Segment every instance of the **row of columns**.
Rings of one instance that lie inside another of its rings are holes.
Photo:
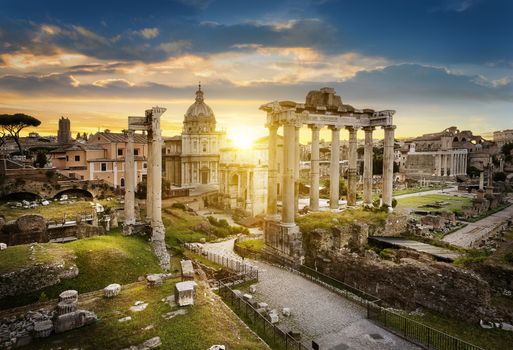
[[[283,122],[284,144],[284,158],[282,205],[282,225],[294,225],[294,218],[297,211],[299,172],[299,125],[295,122]],[[277,212],[277,159],[276,155],[277,145],[277,132],[280,124],[274,123],[267,124],[269,131],[269,164],[268,187],[268,199],[267,212],[269,216],[275,216]],[[395,126],[385,126],[383,169],[383,180],[382,203],[388,206],[392,205],[393,175],[394,147],[394,134]],[[340,195],[339,189],[340,175],[340,126],[330,126],[332,135],[331,148],[330,183],[330,209],[337,209]],[[314,211],[319,210],[319,163],[320,157],[319,153],[320,141],[319,135],[322,125],[314,124],[309,125],[312,135],[310,193],[310,209]],[[345,127],[349,132],[348,187],[347,201],[349,206],[356,206],[357,175],[357,127],[349,126]],[[373,154],[373,135],[374,127],[364,127],[365,135],[364,160],[364,205],[372,206]]]
[[[435,160],[436,176],[449,176],[466,175],[467,163],[467,155],[464,153],[444,153],[440,154],[435,154]]]

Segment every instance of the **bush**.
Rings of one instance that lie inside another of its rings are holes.
[[[173,203],[171,206],[172,209],[178,209],[186,211],[185,210],[187,209],[185,205],[182,203]]]
[[[40,295],[38,299],[38,302],[45,302],[49,300],[49,299],[45,292],[43,291]]]

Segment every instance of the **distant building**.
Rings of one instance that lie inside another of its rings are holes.
[[[216,121],[215,116],[212,110],[204,101],[204,93],[199,85],[196,95],[195,102],[190,106],[185,114],[183,124],[183,129],[181,135],[165,139],[164,142],[165,148],[163,153],[165,168],[164,177],[173,185],[183,187],[196,187],[200,185],[219,185],[219,166],[220,150],[224,145],[226,137],[225,132],[216,130]]]
[[[124,188],[125,184],[124,176],[124,172],[127,138],[124,133],[114,133],[107,130],[92,135],[86,143],[81,143],[77,142],[73,144],[63,146],[50,152],[52,166],[64,175],[73,178],[84,180],[103,180],[115,188]],[[147,152],[148,148],[146,136],[139,134],[135,134],[134,143],[135,167],[135,175],[136,183],[140,183],[145,179],[147,163]]]
[[[250,149],[239,149],[231,147],[227,147],[220,150],[219,176],[220,182],[219,191],[225,208],[232,209],[240,209],[254,216],[265,213],[267,204],[268,172],[268,138],[264,137],[256,141]],[[282,176],[280,175],[283,168],[283,152],[278,151],[277,154],[277,186],[278,198],[281,198],[282,182]],[[283,149],[283,137],[278,135],[277,145],[278,149]]]
[[[481,170],[486,166],[491,163],[492,157],[497,151],[497,147],[495,143],[486,140],[480,136],[474,134],[468,130],[461,131],[454,127],[450,127],[441,132],[423,135],[412,139],[406,140],[403,145],[402,154],[406,154],[406,158],[403,170],[407,177],[412,178],[426,178],[433,177],[441,179],[444,177],[454,177],[460,175],[466,175],[468,166],[473,166]]]
[[[57,140],[58,144],[62,145],[69,144],[72,142],[70,123],[70,119],[62,117],[59,120],[58,127],[58,131]]]
[[[509,143],[513,143],[513,129],[506,129],[508,130],[496,131],[493,134],[493,140],[497,145],[500,150],[505,144]]]

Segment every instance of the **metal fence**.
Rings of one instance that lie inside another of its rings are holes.
[[[219,290],[220,295],[228,306],[257,334],[274,350],[291,350],[295,349],[300,350],[308,350],[310,348],[303,345],[296,335],[282,331],[281,329],[273,324],[262,314],[257,311],[253,306],[238,295],[226,284],[219,280],[220,285]]]
[[[380,299],[348,284],[321,273],[302,264],[297,272],[306,277],[333,290],[333,288],[338,289],[336,292],[367,307],[367,318],[374,321],[384,328],[404,338],[422,346],[427,349],[440,350],[484,350],[483,348],[469,343],[450,335],[383,307]]]
[[[184,247],[201,256],[215,263],[223,266],[237,273],[250,273],[257,268],[245,262],[241,259],[237,259],[205,250],[201,244],[193,243],[185,243]]]

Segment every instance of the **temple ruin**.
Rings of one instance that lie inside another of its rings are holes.
[[[170,258],[165,245],[165,228],[162,219],[161,210],[162,188],[162,140],[160,122],[160,118],[167,109],[160,107],[153,107],[152,109],[146,110],[145,117],[128,117],[128,128],[125,132],[128,138],[126,155],[125,160],[125,201],[124,205],[125,219],[123,229],[125,234],[129,235],[133,233],[136,224],[135,209],[135,187],[134,146],[133,148],[135,131],[142,131],[146,133],[148,139],[147,184],[146,213],[146,224],[151,227],[151,239],[152,245],[161,267],[168,270],[170,267]]]
[[[394,140],[393,110],[375,111],[371,109],[357,109],[349,105],[344,104],[333,88],[323,88],[318,91],[309,91],[304,104],[290,101],[275,101],[262,105],[260,109],[268,113],[266,126],[269,130],[269,156],[267,214],[264,232],[266,245],[281,254],[298,261],[302,257],[301,234],[295,222],[295,216],[298,210],[299,166],[300,151],[299,146],[299,130],[305,124],[312,130],[312,139],[310,199],[310,210],[319,211],[319,132],[324,127],[329,127],[332,136],[330,174],[330,209],[335,210],[339,209],[340,151],[340,132],[343,128],[349,132],[348,173],[348,187],[347,206],[356,206],[357,172],[357,131],[363,129],[365,134],[363,186],[363,205],[372,206],[372,183],[373,133],[376,127],[382,127],[384,131],[384,144],[382,205],[392,207]],[[283,181],[281,218],[277,213],[277,185],[278,169],[276,164],[278,129],[283,127],[284,144],[283,151],[284,166],[281,170]]]

